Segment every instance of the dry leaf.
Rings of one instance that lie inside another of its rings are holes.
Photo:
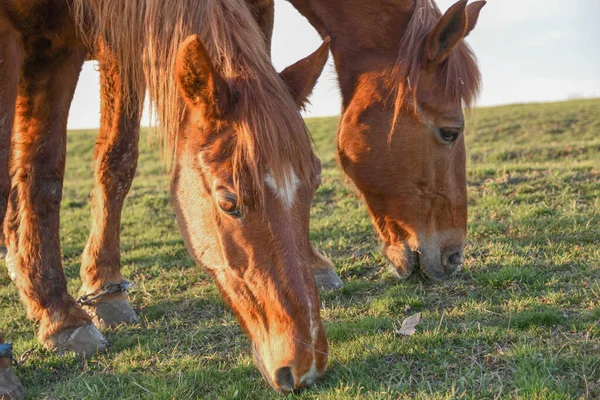
[[[399,335],[404,336],[411,336],[415,334],[416,330],[416,326],[420,323],[421,319],[421,312],[413,315],[403,320],[400,328],[396,328],[395,332]]]

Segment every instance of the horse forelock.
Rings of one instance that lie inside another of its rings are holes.
[[[401,41],[394,73],[394,85],[396,89],[396,96],[394,121],[396,121],[401,110],[411,106],[416,113],[416,107],[420,74],[424,57],[425,46],[428,35],[442,16],[441,11],[433,0],[417,0],[413,12]],[[443,88],[445,97],[449,102],[462,102],[467,109],[475,103],[481,84],[481,76],[475,55],[471,48],[462,40],[444,63],[438,69],[438,84]]]

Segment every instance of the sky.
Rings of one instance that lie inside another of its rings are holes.
[[[557,101],[577,98],[600,97],[600,0],[489,0],[482,11],[476,28],[467,39],[477,56],[483,77],[483,89],[478,102],[479,106],[532,102]],[[311,53],[320,45],[321,39],[309,23],[285,0],[275,0],[276,16],[272,53],[274,66],[280,70]],[[98,75],[94,62],[87,62],[83,69],[71,109],[68,125],[70,129],[98,127],[99,122],[99,90]],[[311,104],[305,112],[306,117],[339,115],[341,104],[336,75],[331,58],[311,98]],[[443,12],[456,0],[436,0]],[[147,111],[141,124],[148,125],[150,121]]]

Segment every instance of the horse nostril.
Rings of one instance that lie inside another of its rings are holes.
[[[463,262],[463,258],[461,253],[453,253],[449,258],[449,262],[454,265],[461,265]]]
[[[279,389],[283,391],[289,392],[295,389],[295,385],[294,378],[292,373],[292,369],[289,367],[282,367],[277,370],[275,374],[275,378],[274,380]]]

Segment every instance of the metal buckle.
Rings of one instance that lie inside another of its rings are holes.
[[[128,291],[134,287],[127,279],[118,283],[110,283],[105,285],[103,289],[87,294],[80,296],[76,301],[79,306],[82,306],[90,304],[94,301],[103,296],[107,294]]]

